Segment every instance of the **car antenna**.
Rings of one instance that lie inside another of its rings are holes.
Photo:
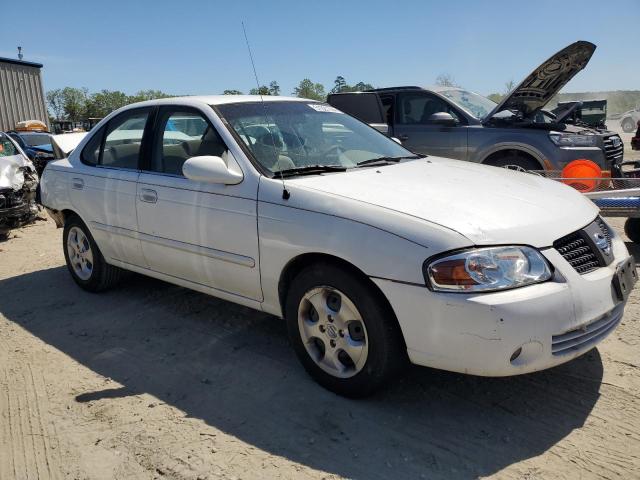
[[[271,137],[273,149],[277,160],[277,165],[279,162],[279,155],[276,149],[276,145],[272,130],[268,126],[268,119],[266,102],[264,101],[253,57],[252,52],[247,35],[245,26],[243,21],[241,22],[245,39],[249,54],[258,92],[264,112],[265,122]],[[280,177],[282,182],[282,198],[287,201],[290,197],[290,192],[287,190],[282,172],[282,169],[279,168]]]

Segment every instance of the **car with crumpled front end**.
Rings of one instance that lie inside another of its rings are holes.
[[[5,237],[10,230],[25,224],[32,220],[38,212],[38,208],[36,204],[36,193],[39,177],[33,164],[15,141],[5,133],[0,132],[0,237]]]
[[[537,176],[449,159],[417,155],[358,120],[326,104],[299,98],[242,96],[211,96],[162,99],[130,105],[112,113],[83,138],[68,158],[48,163],[41,182],[42,202],[63,232],[63,250],[71,278],[82,288],[97,292],[115,285],[123,270],[138,272],[284,318],[291,343],[306,371],[323,386],[345,396],[363,396],[393,381],[408,359],[415,364],[478,375],[507,377],[563,364],[593,348],[619,325],[636,274],[634,263],[620,237],[598,215],[598,208],[572,188]]]

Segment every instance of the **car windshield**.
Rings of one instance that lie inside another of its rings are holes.
[[[26,135],[22,135],[21,137],[27,146],[37,146],[41,145],[50,144],[49,135],[45,134],[30,134]]]
[[[438,93],[444,96],[479,119],[483,119],[498,105],[491,100],[476,93],[461,89],[440,90]]]
[[[394,141],[354,118],[326,104],[309,102],[277,101],[264,102],[221,104],[217,108],[259,163],[271,172],[317,166],[354,167],[368,160],[413,157],[413,154]]]

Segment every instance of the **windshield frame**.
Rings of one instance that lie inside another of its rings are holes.
[[[236,130],[231,124],[219,107],[231,105],[269,105],[277,103],[282,104],[287,103],[296,104],[300,103],[305,104],[312,104],[325,105],[331,108],[335,108],[326,103],[308,99],[303,100],[283,99],[282,100],[263,102],[259,100],[254,101],[232,102],[221,104],[211,104],[209,105],[233,138],[235,142],[259,173],[270,178],[280,178],[279,171],[272,171],[260,162]],[[389,141],[394,143],[406,152],[406,156],[412,159],[416,154],[408,149],[403,145],[394,141],[391,137],[385,135],[375,128],[368,124],[340,110],[340,114],[349,117],[360,124],[365,126],[377,135],[380,135]],[[360,168],[354,165],[353,167],[346,167],[344,172],[330,172],[334,174],[344,173],[348,171]],[[375,165],[377,167],[386,165]],[[296,178],[295,176],[289,178]]]

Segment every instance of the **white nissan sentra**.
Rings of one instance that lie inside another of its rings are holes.
[[[48,164],[41,183],[42,201],[63,232],[63,248],[69,272],[79,286],[93,292],[112,286],[127,269],[286,318],[291,344],[308,372],[322,385],[344,396],[363,396],[390,381],[408,359],[415,364],[483,376],[508,376],[550,368],[584,354],[611,333],[621,320],[627,296],[636,279],[635,265],[620,237],[598,215],[597,207],[570,187],[529,174],[436,157],[417,156],[365,124],[325,104],[295,97],[210,96],[166,99],[125,106],[100,122],[67,158]]]

